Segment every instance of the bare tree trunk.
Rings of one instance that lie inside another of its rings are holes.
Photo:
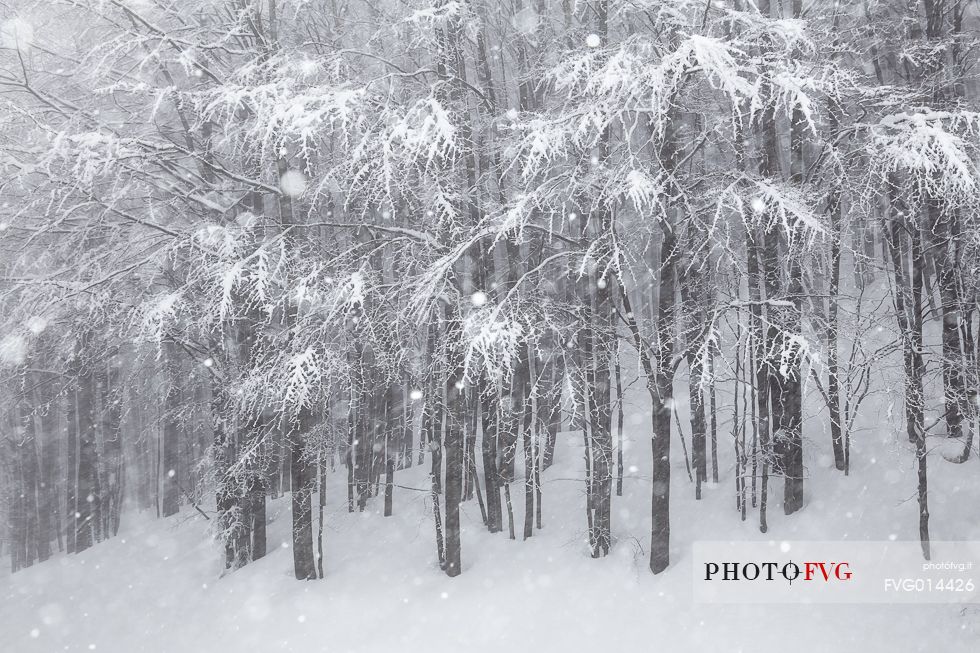
[[[82,366],[77,382],[76,395],[76,414],[78,426],[78,465],[76,510],[74,516],[75,552],[80,552],[90,547],[95,541],[95,521],[98,517],[97,506],[100,500],[98,482],[98,459],[96,445],[96,420],[97,408],[93,394],[96,386],[95,380],[88,366]]]
[[[903,354],[906,374],[905,393],[905,409],[908,440],[914,444],[917,466],[920,541],[924,557],[930,559],[927,462],[927,454],[925,443],[923,379],[925,370],[922,355],[922,312],[923,260],[920,227],[908,223],[908,208],[899,196],[900,182],[894,174],[887,180],[891,215],[888,219],[888,246],[892,257],[896,315],[903,338]],[[903,229],[909,231],[911,276],[905,263]]]
[[[312,428],[314,420],[310,409],[302,408],[295,424],[286,425],[290,447],[290,464],[292,495],[291,503],[292,511],[292,545],[295,577],[299,580],[312,580],[318,577],[314,561],[312,533],[312,517],[311,496],[312,486],[309,470],[309,464],[306,458],[306,435]]]
[[[686,261],[682,267],[683,273],[680,285],[681,297],[688,315],[686,322],[687,342],[685,342],[686,356],[690,371],[688,382],[693,465],[695,482],[695,499],[699,501],[702,497],[702,483],[707,479],[707,448],[705,410],[702,388],[703,364],[700,355],[706,343],[708,322],[706,314],[701,304],[708,291],[702,270],[696,269],[693,261]]]
[[[768,476],[770,453],[770,434],[769,385],[765,359],[767,348],[767,331],[762,316],[761,295],[762,278],[760,266],[760,239],[754,231],[750,230],[748,236],[748,275],[752,339],[756,345],[751,350],[751,359],[754,363],[755,412],[753,419],[758,435],[758,443],[761,456],[761,471],[759,485],[760,531],[764,533],[768,531],[767,518]],[[753,505],[755,505],[755,485],[756,463],[753,459]]]
[[[652,403],[652,432],[651,449],[653,466],[651,514],[652,518],[650,564],[651,571],[656,574],[665,570],[669,564],[670,532],[670,430],[673,395],[673,337],[675,241],[673,231],[668,225],[663,231],[660,252],[660,276],[655,324],[656,338],[655,358],[651,358],[650,353],[645,346],[626,289],[619,286],[627,322],[640,358],[641,366],[647,377],[647,385]],[[674,149],[668,145],[664,161],[669,162],[673,160]]]
[[[446,429],[445,433],[446,467],[445,501],[446,511],[446,537],[445,570],[448,576],[455,577],[461,573],[460,503],[462,499],[463,450],[463,431],[465,416],[464,382],[460,358],[455,351],[462,336],[462,328],[461,319],[458,313],[452,312],[447,317],[446,339],[449,347],[446,357],[447,364],[446,383]]]
[[[614,371],[616,388],[617,408],[617,460],[616,467],[617,471],[616,482],[616,496],[622,496],[624,465],[623,437],[624,419],[624,402],[621,377],[621,367],[618,349],[617,350],[614,365]]]
[[[166,377],[165,384],[162,464],[164,477],[163,483],[164,489],[162,507],[162,515],[166,517],[177,513],[179,509],[179,443],[180,439],[179,414],[182,403],[180,380],[180,366],[176,344],[168,340],[164,346],[165,356],[164,365]]]
[[[66,422],[67,438],[66,461],[67,474],[66,485],[66,510],[65,514],[66,542],[66,551],[70,554],[76,552],[77,518],[78,440],[79,427],[78,420],[78,392],[77,385],[71,384],[68,389],[66,402],[67,408]]]
[[[57,505],[57,484],[56,477],[58,466],[57,399],[52,387],[54,378],[45,379],[38,375],[37,381],[38,387],[31,393],[32,403],[37,414],[35,421],[36,428],[35,439],[40,450],[39,457],[39,474],[37,486],[37,555],[40,562],[47,560],[51,555],[51,541],[56,538],[55,523],[58,514]]]
[[[391,516],[393,509],[393,490],[394,462],[392,458],[388,457],[386,461],[386,476],[384,502],[384,516]]]
[[[786,436],[784,472],[784,513],[789,515],[803,508],[804,497],[803,487],[804,479],[803,448],[802,389],[803,382],[801,352],[797,345],[791,353],[792,357],[783,384],[780,428]],[[802,271],[799,259],[801,253],[792,251],[794,243],[787,239],[786,251],[788,256],[789,298],[792,307],[787,309],[783,327],[793,334],[802,335],[802,298],[803,294]],[[797,106],[792,111],[790,130],[791,168],[791,183],[803,187],[804,146],[806,123],[802,110]],[[792,0],[793,18],[802,19],[802,0]]]
[[[487,496],[487,522],[488,530],[492,533],[502,531],[502,510],[500,494],[500,482],[496,464],[497,456],[497,450],[495,437],[499,420],[499,392],[495,384],[481,392],[481,447]],[[489,379],[485,379],[488,385],[492,383]]]
[[[536,420],[534,418],[533,406],[531,400],[525,403],[522,422],[523,448],[525,467],[525,506],[523,539],[527,539],[533,536],[535,473],[535,460],[533,440]],[[534,359],[530,357],[530,382],[533,388],[535,376]]]
[[[324,512],[326,500],[326,467],[324,458],[321,454],[319,458],[317,482],[318,488],[318,511],[317,534],[317,545],[316,554],[318,575],[320,579],[324,578],[323,561],[323,540]]]

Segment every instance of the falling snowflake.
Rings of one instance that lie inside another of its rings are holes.
[[[280,187],[284,194],[293,198],[301,196],[305,191],[307,187],[307,180],[304,174],[298,170],[292,169],[285,172],[280,179]]]
[[[27,328],[32,334],[37,335],[44,331],[47,326],[47,321],[44,317],[37,316],[29,318],[26,324]]]

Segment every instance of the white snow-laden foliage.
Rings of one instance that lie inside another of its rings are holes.
[[[174,292],[168,292],[152,299],[144,305],[139,326],[139,333],[145,338],[154,342],[157,346],[158,356],[162,354],[160,347],[168,331],[173,329],[176,325],[183,302],[180,293]]]
[[[361,271],[351,273],[346,282],[342,285],[340,290],[343,304],[347,309],[353,309],[361,306],[365,303],[366,283],[365,276]]]
[[[980,151],[980,113],[969,111],[937,111],[926,107],[914,110],[887,114],[870,127],[869,153],[875,169],[884,175],[895,172],[907,173],[923,189],[934,195],[956,201],[976,193],[980,174],[977,165],[977,156]]]
[[[818,133],[815,117],[816,109],[814,105],[816,100],[825,95],[829,87],[823,80],[814,77],[812,69],[804,68],[801,64],[790,64],[785,69],[780,70],[766,79],[770,86],[771,101],[784,112],[791,116],[795,110],[799,110],[807,127],[813,135]],[[762,94],[756,94],[753,99],[752,110],[757,111],[761,109],[761,102]]]
[[[319,147],[327,137],[353,138],[364,129],[367,110],[365,88],[351,85],[341,77],[338,62],[331,60],[298,59],[292,56],[282,55],[241,68],[233,79],[214,90],[189,96],[189,100],[197,105],[202,119],[220,124],[227,135],[235,134],[241,145],[260,143],[267,156],[277,157],[284,146],[295,145],[304,157],[312,157],[312,148]],[[242,122],[242,114],[249,116]]]
[[[664,186],[661,180],[653,177],[643,170],[634,169],[627,172],[618,193],[630,201],[638,212],[651,209],[657,205],[664,191]]]
[[[8,334],[0,339],[0,364],[7,366],[18,366],[23,364],[26,360],[28,355],[29,347],[27,338],[20,334]]]
[[[102,177],[116,173],[119,161],[137,158],[140,150],[132,139],[122,138],[113,134],[99,131],[90,131],[79,133],[57,133],[51,138],[50,151],[55,158],[48,166],[60,161],[67,164],[73,177],[83,184],[90,184]]]
[[[520,349],[531,335],[529,328],[516,319],[506,317],[492,307],[486,307],[481,310],[470,311],[463,321],[463,339],[465,344],[464,365],[464,378],[475,380],[482,373],[488,374],[491,378],[508,379],[512,373],[515,363],[520,355]]]
[[[455,0],[450,0],[446,2],[440,2],[433,6],[427,6],[415,10],[403,20],[408,23],[419,23],[429,28],[436,27],[443,25],[448,21],[459,16],[461,12],[462,7],[461,3]]]
[[[746,226],[760,225],[766,230],[779,229],[791,240],[799,238],[809,242],[815,237],[826,233],[825,218],[813,209],[813,199],[799,189],[786,184],[775,183],[759,178],[740,178],[720,192],[714,204],[714,223],[722,222],[727,214],[735,214]]]
[[[450,116],[437,98],[429,97],[414,104],[390,131],[389,138],[393,145],[402,147],[409,158],[415,161],[424,161],[424,168],[452,159],[458,148],[456,129]]]
[[[631,132],[640,117],[659,134],[663,131],[676,96],[695,76],[736,103],[751,99],[756,90],[747,78],[757,74],[749,57],[734,44],[712,37],[693,34],[685,37],[665,55],[658,44],[644,37],[637,36],[620,43],[614,51],[585,51],[572,54],[548,73],[557,91],[566,93],[571,108],[561,121],[543,124],[544,130],[526,135],[521,153],[528,168],[535,169],[554,160],[550,152],[559,151],[563,140],[570,139],[575,146],[586,148],[595,146],[607,128],[617,121],[624,123]]]
[[[239,252],[241,244],[240,237],[240,229],[230,228],[223,225],[211,224],[198,229],[193,236],[194,242],[203,248],[213,251],[219,258],[230,258]],[[239,224],[246,224],[253,218],[249,215],[242,214],[239,219]]]
[[[286,379],[285,383],[284,400],[286,407],[293,410],[308,408],[312,405],[312,399],[314,392],[314,386],[319,382],[321,374],[316,352],[311,346],[301,353],[293,355],[287,362]]]

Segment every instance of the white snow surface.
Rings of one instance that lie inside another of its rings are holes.
[[[330,476],[324,535],[325,579],[301,582],[293,578],[289,540],[290,506],[288,497],[270,503],[269,556],[223,576],[220,547],[209,538],[207,524],[192,508],[164,521],[130,510],[119,535],[78,555],[61,556],[13,575],[0,571],[0,626],[6,653],[94,651],[117,653],[211,653],[228,651],[443,652],[715,651],[720,652],[931,651],[949,653],[976,651],[980,635],[980,607],[948,605],[712,605],[692,602],[691,543],[696,540],[916,539],[917,527],[913,454],[902,433],[885,428],[875,414],[866,418],[869,427],[854,434],[851,477],[832,469],[828,436],[813,419],[807,425],[807,506],[790,518],[781,514],[782,479],[773,479],[769,535],[759,534],[756,510],[743,523],[734,509],[731,440],[720,436],[721,479],[696,506],[676,433],[672,455],[672,567],[656,577],[648,569],[650,506],[648,408],[637,406],[627,411],[626,477],[623,497],[613,497],[614,546],[608,559],[590,559],[586,541],[581,433],[562,433],[555,465],[543,474],[543,529],[522,542],[523,484],[512,484],[518,540],[485,532],[476,500],[462,504],[463,575],[451,580],[438,567],[428,492],[395,488],[395,516],[382,517],[382,498],[372,499],[365,513],[347,513],[344,467]],[[957,466],[943,461],[938,441],[930,458],[932,538],[980,540],[978,459]],[[427,467],[418,466],[396,473],[397,484],[424,489]]]

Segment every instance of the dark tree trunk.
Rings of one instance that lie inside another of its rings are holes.
[[[922,355],[923,339],[922,295],[923,279],[923,254],[921,229],[915,229],[912,238],[912,253],[911,322],[913,329],[911,336],[911,343],[913,347],[913,377],[909,385],[912,391],[911,396],[906,396],[906,401],[912,404],[912,418],[908,425],[909,437],[914,438],[917,466],[917,489],[919,512],[919,528],[920,542],[924,558],[929,561],[930,557],[927,460],[924,420],[924,403],[923,382],[925,374],[925,368]]]
[[[176,344],[169,340],[165,345],[165,359],[164,363],[166,376],[165,384],[162,463],[164,476],[163,483],[164,490],[161,514],[165,517],[175,514],[179,511],[179,447],[180,439],[179,414],[182,402],[180,382],[180,365]]]
[[[709,414],[710,432],[711,474],[712,482],[718,484],[718,460],[717,437],[717,404],[714,360],[716,352],[718,348],[718,343],[712,342],[709,348],[707,359],[709,383],[708,388],[709,401],[707,406]]]
[[[394,486],[393,482],[394,468],[394,460],[390,457],[386,461],[386,476],[384,502],[384,516],[391,516],[393,508],[393,492]]]
[[[500,494],[500,484],[496,464],[497,456],[495,436],[499,422],[499,393],[496,386],[489,380],[484,377],[483,386],[480,393],[481,409],[481,448],[486,489],[487,517],[487,525],[489,532],[494,533],[502,530],[502,510]]]
[[[942,352],[941,363],[944,392],[945,419],[948,437],[959,440],[963,439],[963,416],[967,411],[964,405],[965,392],[963,376],[963,353],[960,340],[961,312],[957,282],[959,274],[957,248],[960,237],[956,212],[950,209],[949,215],[944,215],[938,200],[929,200],[927,204],[930,224],[940,250],[936,252],[936,270],[942,317]]]
[[[535,469],[535,461],[533,439],[533,434],[535,421],[530,400],[525,406],[522,428],[523,436],[523,446],[525,469],[525,507],[523,539],[529,539],[533,534]]]
[[[119,529],[122,507],[124,474],[123,470],[122,431],[122,398],[124,394],[120,381],[120,372],[114,355],[106,366],[104,373],[99,375],[100,396],[102,404],[100,414],[103,445],[105,474],[102,485],[103,495],[101,506],[105,537],[115,535]]]
[[[708,335],[706,329],[709,325],[706,314],[701,304],[707,294],[706,279],[703,271],[695,268],[693,261],[687,261],[681,266],[686,272],[680,284],[681,297],[688,315],[687,328],[686,356],[690,372],[688,381],[690,422],[692,435],[692,453],[695,482],[695,500],[702,499],[702,484],[707,478],[707,428],[702,387],[702,378],[704,369],[701,355]]]
[[[292,545],[295,577],[299,580],[312,580],[318,577],[313,553],[311,496],[312,480],[305,454],[306,450],[305,438],[313,426],[312,412],[307,408],[301,408],[296,424],[287,425],[290,448],[290,470],[292,493]]]
[[[673,369],[671,363],[673,352],[674,278],[675,236],[670,226],[663,230],[660,251],[660,275],[655,316],[656,346],[653,357],[644,344],[626,289],[619,286],[627,323],[640,358],[641,366],[647,377],[647,386],[652,402],[651,422],[652,428],[651,452],[652,456],[652,481],[650,570],[657,575],[668,567],[670,558],[670,442],[671,406],[673,399]],[[673,148],[668,147],[664,160],[670,162],[673,156]]]
[[[925,369],[922,355],[923,333],[922,303],[923,269],[922,237],[920,228],[908,220],[908,209],[900,195],[901,184],[897,176],[891,175],[888,181],[888,191],[890,215],[886,226],[888,234],[887,242],[892,261],[896,315],[902,337],[905,374],[905,411],[908,440],[914,444],[917,464],[920,543],[925,559],[930,558],[927,463],[927,454],[925,442],[923,380]],[[906,265],[903,229],[909,232],[911,275]]]
[[[96,385],[95,380],[90,370],[86,366],[79,378],[76,393],[76,413],[78,425],[78,473],[75,517],[74,521],[75,539],[75,551],[80,552],[90,547],[95,541],[95,523],[98,518],[97,507],[100,501],[98,483],[98,458],[96,446],[96,426],[97,406],[93,395]]]
[[[830,234],[830,270],[827,327],[826,335],[828,351],[827,367],[828,371],[828,389],[827,394],[834,460],[836,469],[847,472],[845,463],[843,427],[840,404],[839,335],[839,301],[842,232],[841,217],[841,188],[835,184],[831,192],[828,207]],[[841,121],[840,112],[835,102],[831,102],[829,108],[831,120],[831,132],[836,132]]]
[[[621,367],[619,355],[617,350],[614,365],[614,369],[616,389],[617,407],[617,432],[616,495],[622,497],[624,464],[623,445],[624,411],[624,403],[621,376]]]
[[[317,483],[318,487],[318,514],[317,537],[317,548],[316,552],[317,568],[319,578],[324,578],[323,562],[323,540],[324,512],[326,500],[326,471],[324,457],[321,455],[319,459]]]
[[[445,570],[448,576],[455,577],[461,573],[460,508],[462,497],[463,454],[463,432],[465,417],[465,400],[461,362],[456,351],[462,335],[462,328],[460,315],[450,312],[446,334],[448,349],[446,359],[447,364],[445,389],[446,407],[445,446],[446,457],[445,472]]]

